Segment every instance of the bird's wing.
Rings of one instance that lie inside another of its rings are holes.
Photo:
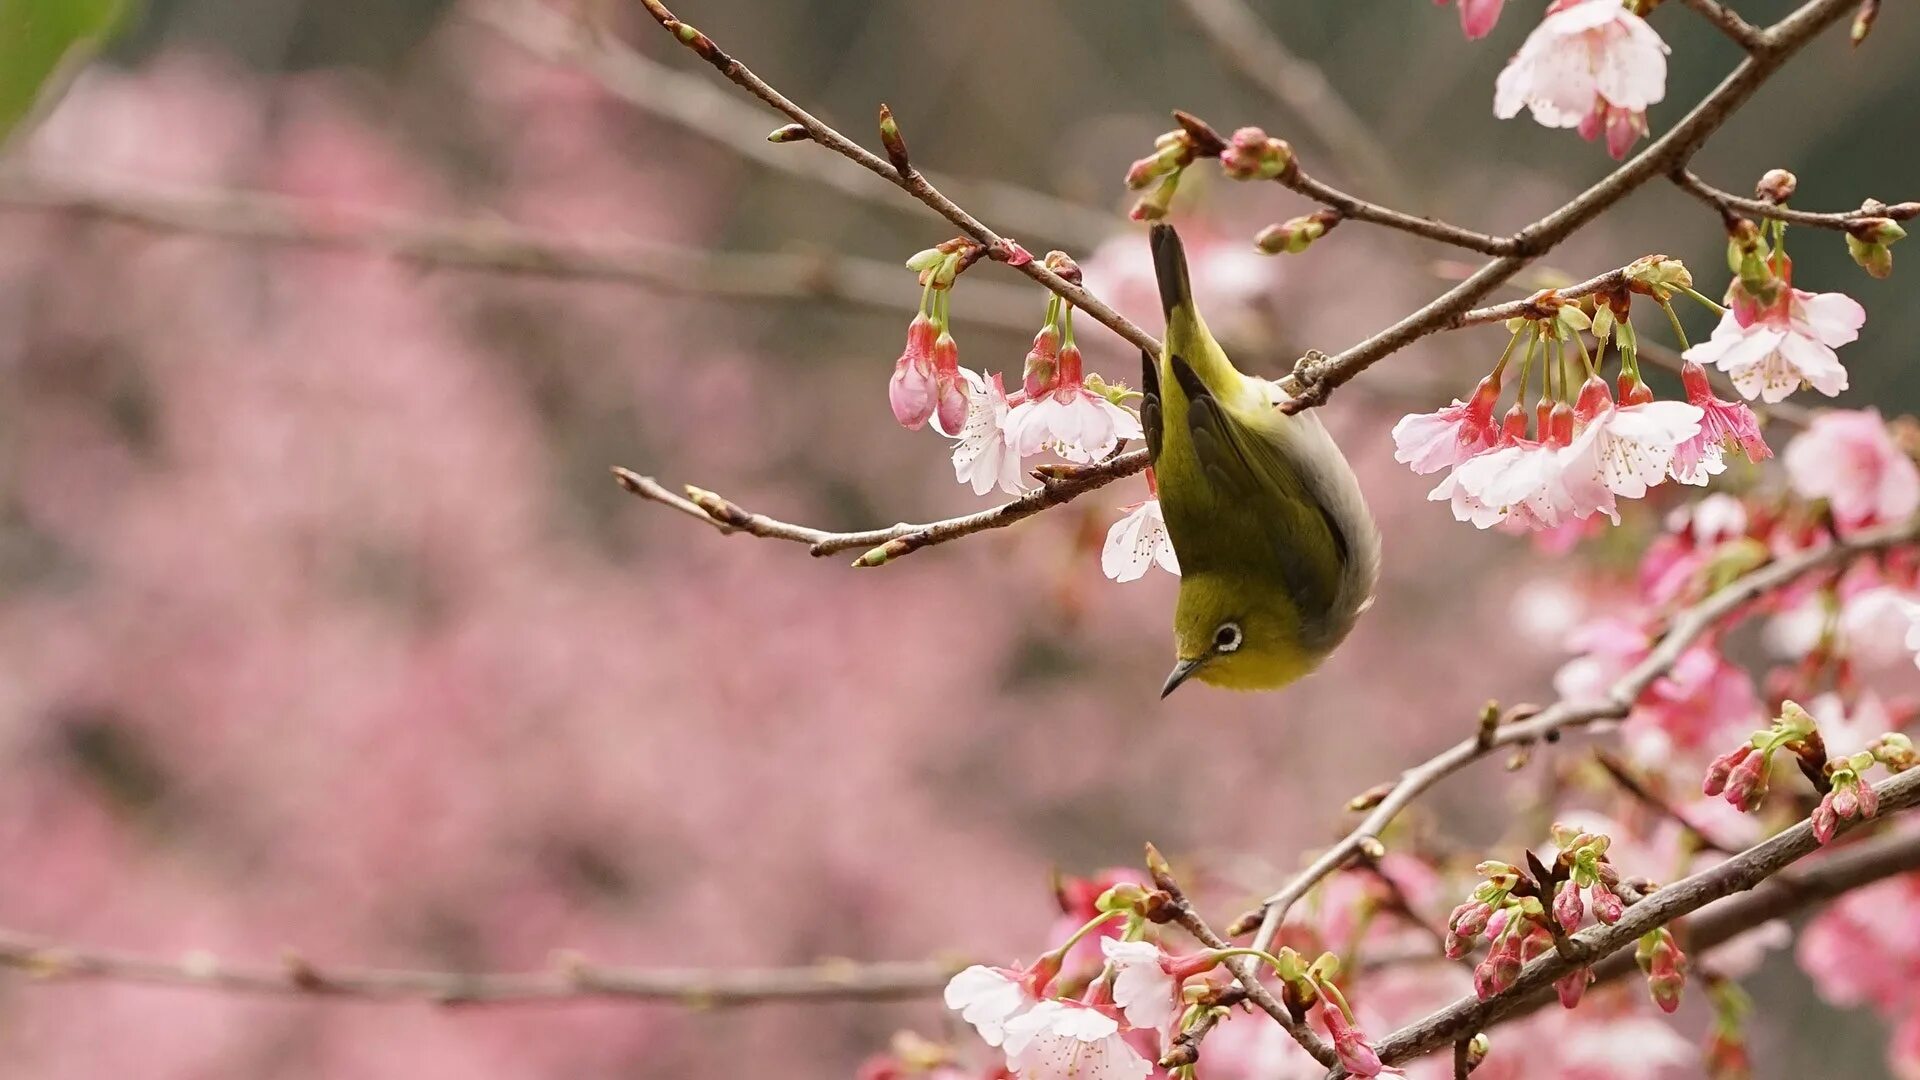
[[[1186,402],[1186,419],[1199,473],[1208,485],[1216,529],[1248,532],[1269,547],[1290,594],[1304,612],[1324,612],[1332,606],[1339,581],[1338,567],[1348,559],[1348,539],[1320,500],[1311,495],[1307,481],[1281,443],[1244,423],[1222,404],[1184,359],[1175,355],[1169,364]],[[1332,565],[1316,567],[1309,562],[1317,557],[1329,559]]]
[[[1142,400],[1140,417],[1149,454],[1149,464],[1158,464],[1163,436],[1163,419],[1157,358],[1143,350]]]

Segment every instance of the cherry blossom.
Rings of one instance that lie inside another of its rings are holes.
[[[1670,401],[1650,401],[1622,406],[1615,405],[1604,381],[1595,376],[1583,387],[1574,412],[1585,425],[1567,451],[1565,468],[1570,478],[1577,478],[1580,484],[1593,483],[1620,497],[1639,498],[1665,478],[1677,449],[1700,432],[1703,411],[1695,405]],[[1604,513],[1611,508],[1595,507]]]
[[[1770,458],[1773,453],[1761,434],[1758,419],[1745,403],[1724,401],[1714,394],[1704,368],[1690,359],[1683,364],[1682,379],[1688,402],[1702,411],[1699,433],[1676,448],[1671,466],[1672,476],[1683,484],[1704,485],[1708,477],[1723,471],[1722,456],[1738,446],[1750,461],[1757,462]]]
[[[1606,131],[1610,150],[1619,158],[1645,128],[1644,111],[1664,97],[1668,47],[1646,21],[1614,0],[1558,0],[1496,79],[1494,114],[1505,120],[1528,108],[1537,122],[1549,127],[1578,128],[1590,139]]]
[[[1028,1012],[1035,1004],[1035,995],[1027,973],[1010,969],[973,965],[954,975],[945,987],[944,1000],[948,1008],[960,1013],[963,1019],[974,1026],[982,1039],[990,1046],[1000,1046],[1009,1036],[1010,1022]]]
[[[950,334],[922,311],[910,322],[906,346],[889,381],[889,401],[896,420],[909,430],[917,430],[931,419],[935,430],[944,435],[952,436],[960,432],[968,411],[968,398],[958,364],[957,344]]]
[[[1168,958],[1157,945],[1140,941],[1123,941],[1107,938],[1101,941],[1103,952],[1114,972],[1111,990],[1115,1005],[1121,1009],[1128,1023],[1136,1028],[1154,1031],[1167,1031],[1177,1018],[1181,1009],[1180,985],[1183,980],[1169,969]]]
[[[1807,499],[1826,499],[1838,530],[1843,537],[1872,525],[1903,521],[1920,509],[1920,469],[1895,443],[1876,409],[1827,412],[1815,417],[1808,429],[1790,441],[1782,458],[1795,492]]]
[[[1121,440],[1142,438],[1143,431],[1136,416],[1085,384],[1080,353],[1071,342],[1060,349],[1058,384],[1038,397],[1028,397],[1012,408],[1004,423],[1008,441],[1021,456],[1029,456],[1049,450],[1072,462],[1088,463],[1109,454]]]
[[[1465,401],[1456,399],[1452,405],[1432,413],[1409,414],[1396,423],[1391,433],[1396,445],[1395,460],[1409,465],[1416,474],[1426,474],[1453,467],[1494,446],[1501,432],[1492,414],[1502,387],[1497,377],[1489,376],[1482,380],[1471,397]]]
[[[985,378],[967,369],[961,369],[960,373],[965,383],[968,401],[968,412],[955,443],[952,458],[956,479],[961,483],[970,485],[975,494],[982,495],[996,486],[1005,493],[1017,495],[1024,491],[1021,455],[1009,443],[1004,430],[1005,421],[1011,407],[1000,374]]]
[[[1166,526],[1158,498],[1150,498],[1123,508],[1129,512],[1110,528],[1102,550],[1102,568],[1107,577],[1120,583],[1142,578],[1150,566],[1157,565],[1176,576],[1181,572]]]
[[[1865,320],[1865,310],[1855,300],[1841,293],[1814,293],[1783,286],[1777,299],[1765,306],[1748,296],[1737,283],[1729,294],[1730,306],[1708,340],[1685,350],[1684,359],[1703,365],[1716,365],[1731,377],[1736,389],[1747,398],[1778,403],[1805,384],[1830,397],[1848,388],[1848,376],[1834,349],[1855,340]]]
[[[1101,1008],[1080,1002],[1047,1000],[1007,1022],[1005,1044],[1009,1066],[1024,1080],[1144,1080],[1153,1068],[1122,1036],[1120,1022]]]

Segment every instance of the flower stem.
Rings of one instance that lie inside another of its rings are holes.
[[[1685,288],[1681,291],[1691,298],[1713,312],[1717,315],[1724,315],[1727,310],[1723,306],[1691,288]]]
[[[1683,352],[1691,347],[1688,340],[1681,322],[1669,299],[1662,298],[1659,302],[1662,309],[1666,315]]]
[[[1046,955],[1061,959],[1084,938],[1114,917],[1128,915],[1126,911],[1110,911],[1100,913],[1076,930],[1058,947]]]

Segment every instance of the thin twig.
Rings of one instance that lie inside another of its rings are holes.
[[[641,0],[650,15],[678,41],[717,69],[722,75],[806,130],[812,141],[848,159],[918,199],[986,248],[990,258],[1006,262],[1066,300],[1135,346],[1151,354],[1159,354],[1160,343],[1081,286],[1063,278],[1035,258],[1019,259],[1020,249],[945,195],[918,168],[897,169],[890,161],[871,152],[794,103],[699,30],[679,20],[660,0]]]
[[[910,272],[895,264],[839,254],[724,253],[653,243],[572,240],[501,222],[438,220],[364,209],[338,207],[258,192],[222,190],[140,189],[9,172],[0,174],[0,210],[41,212],[95,219],[146,230],[297,247],[363,251],[420,266],[546,278],[616,282],[663,292],[733,300],[823,302],[894,313],[907,311],[919,291]],[[1039,320],[1025,290],[992,282],[970,282],[955,318],[1024,334]]]
[[[1531,318],[1543,317],[1540,301],[1552,296],[1564,300],[1577,300],[1591,295],[1620,289],[1626,286],[1626,267],[1621,267],[1574,284],[1541,290],[1524,299],[1464,311],[1449,322],[1449,328],[1477,325],[1524,317]]]
[[[476,21],[546,62],[579,66],[617,96],[757,164],[809,182],[823,184],[848,197],[894,209],[904,206],[888,196],[887,187],[859,174],[815,167],[804,147],[769,144],[763,114],[700,77],[682,73],[650,59],[610,36],[534,0],[471,0],[460,9]],[[939,187],[963,194],[967,202],[1019,234],[1050,238],[1090,248],[1117,230],[1114,216],[1069,201],[999,181],[978,181],[939,176]]]
[[[1803,821],[1714,867],[1655,890],[1627,908],[1623,917],[1612,926],[1595,926],[1572,936],[1572,950],[1550,952],[1529,964],[1508,988],[1483,1000],[1468,996],[1386,1037],[1376,1047],[1381,1059],[1390,1064],[1405,1062],[1485,1028],[1526,1008],[1529,1001],[1570,971],[1621,951],[1647,932],[1670,923],[1717,900],[1753,888],[1792,863],[1820,849],[1810,821]],[[1920,802],[1920,769],[1901,774],[1876,786],[1883,817]],[[1337,1068],[1329,1074],[1330,1080],[1346,1074]],[[1854,828],[1855,822],[1844,822],[1842,829]]]
[[[604,967],[561,955],[549,971],[489,974],[322,966],[294,955],[276,965],[230,964],[206,952],[172,959],[34,940],[9,932],[0,932],[0,964],[42,980],[87,980],[138,983],[240,993],[387,1000],[410,999],[442,1005],[513,1004],[582,1001],[611,998],[659,1002],[693,1008],[733,1007],[779,1002],[874,1001],[921,997],[938,991],[963,964],[931,962],[861,963],[834,961],[805,967],[719,970]]]
[[[1367,124],[1333,88],[1319,68],[1292,51],[1242,0],[1182,0],[1184,6],[1212,44],[1240,73],[1282,105],[1308,131],[1315,142],[1325,147],[1372,187],[1397,200],[1400,186],[1390,154],[1371,133]]]
[[[1890,206],[1870,200],[1858,210],[1828,213],[1798,210],[1762,199],[1737,196],[1709,184],[1692,172],[1682,168],[1670,173],[1674,185],[1724,214],[1741,214],[1783,221],[1792,224],[1845,232],[1853,224],[1864,219],[1883,218],[1910,220],[1920,215],[1920,202],[1908,202]]]
[[[1799,553],[1751,571],[1673,618],[1666,634],[1639,663],[1614,682],[1602,702],[1562,700],[1531,716],[1500,724],[1486,740],[1473,735],[1403,773],[1398,782],[1352,831],[1235,925],[1247,925],[1255,914],[1261,919],[1252,947],[1269,948],[1289,908],[1326,877],[1376,845],[1389,824],[1421,794],[1447,776],[1505,746],[1527,744],[1568,729],[1626,717],[1643,692],[1670,669],[1693,643],[1748,602],[1791,583],[1806,573],[1840,563],[1861,554],[1913,542],[1920,534],[1920,520],[1864,533],[1825,548]]]
[[[1493,259],[1451,289],[1384,330],[1330,358],[1306,357],[1296,364],[1290,387],[1297,396],[1282,407],[1293,412],[1323,403],[1332,391],[1386,356],[1447,325],[1520,270],[1650,180],[1684,166],[1701,145],[1789,59],[1815,35],[1846,15],[1854,0],[1813,0],[1760,35],[1756,49],[1680,122],[1636,156],[1565,205],[1514,234],[1518,253]]]
[[[1290,189],[1341,212],[1348,219],[1368,222],[1482,254],[1499,256],[1510,255],[1521,251],[1525,242],[1517,237],[1500,237],[1429,218],[1406,213],[1353,196],[1311,176],[1298,167],[1297,157],[1293,165],[1274,179]]]
[[[782,521],[747,511],[713,492],[690,488],[688,498],[676,495],[651,478],[620,467],[612,469],[617,481],[632,494],[666,505],[712,524],[723,533],[743,532],[754,536],[808,544],[810,554],[819,557],[859,548],[871,549],[855,565],[877,566],[920,549],[984,531],[1005,527],[1144,469],[1148,465],[1147,451],[1141,447],[1097,464],[1061,472],[1062,479],[1049,479],[1020,497],[982,511],[928,523],[902,523],[886,528],[854,532],[831,532]]]
[[[1764,33],[1719,0],[1679,0],[1682,4],[1697,12],[1741,48],[1750,52],[1756,51],[1764,46]]]

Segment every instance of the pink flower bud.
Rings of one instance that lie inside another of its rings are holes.
[[[1767,792],[1767,777],[1768,755],[1761,753],[1754,753],[1749,755],[1734,768],[1728,778],[1725,794],[1728,802],[1743,812],[1750,812],[1759,806]]]
[[[1833,813],[1842,820],[1849,820],[1855,817],[1859,808],[1856,791],[1858,786],[1857,782],[1849,782],[1837,785],[1823,800],[1831,803]]]
[[[1333,1042],[1335,1051],[1342,1066],[1354,1077],[1376,1077],[1382,1073],[1384,1066],[1376,1052],[1366,1041],[1365,1033],[1352,1025],[1342,1010],[1332,1000],[1322,1004],[1322,1020]]]
[[[918,430],[936,411],[936,394],[933,352],[936,328],[923,311],[910,323],[905,349],[896,362],[895,370],[889,382],[889,401],[897,422],[911,430]]]
[[[1469,940],[1476,938],[1486,929],[1494,911],[1491,905],[1483,902],[1469,901],[1456,908],[1449,919],[1449,929]]]
[[[1838,815],[1834,807],[1834,795],[1828,792],[1821,800],[1811,817],[1812,829],[1817,841],[1824,846],[1831,841],[1837,829]]]
[[[1594,885],[1590,892],[1596,918],[1604,924],[1611,925],[1617,922],[1624,915],[1625,906],[1621,898],[1604,883]]]
[[[1876,817],[1879,809],[1879,797],[1877,791],[1866,780],[1862,779],[1856,783],[1856,796],[1858,804],[1858,811],[1860,819],[1868,819]]]
[[[1593,977],[1590,967],[1581,967],[1556,980],[1554,985],[1561,1005],[1567,1009],[1573,1009],[1578,1005]]]
[[[1743,743],[1734,750],[1715,758],[1710,764],[1703,783],[1703,794],[1709,797],[1718,796],[1726,790],[1731,775],[1734,769],[1745,761],[1755,751],[1750,743]]]
[[[1578,928],[1584,916],[1585,908],[1580,891],[1572,881],[1563,882],[1555,898],[1554,913],[1557,920],[1564,931],[1571,933]]]
[[[1228,147],[1220,156],[1224,175],[1237,180],[1261,180],[1274,178],[1285,172],[1292,162],[1291,146],[1283,140],[1269,137],[1262,129],[1255,127],[1244,127],[1235,132]]]
[[[1049,323],[1034,336],[1032,348],[1026,357],[1023,372],[1023,387],[1028,399],[1036,399],[1053,390],[1059,381],[1059,362],[1060,334],[1054,323]]]
[[[1590,377],[1582,386],[1577,397],[1574,409],[1576,417],[1583,422],[1590,421],[1596,416],[1613,406],[1614,402],[1605,380],[1596,374]]]

